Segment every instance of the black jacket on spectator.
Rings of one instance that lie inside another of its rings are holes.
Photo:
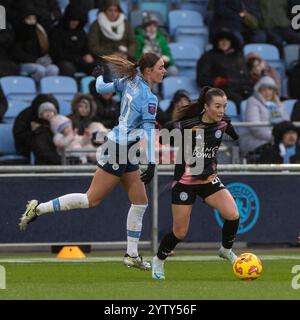
[[[245,99],[251,95],[252,90],[252,86],[247,67],[244,57],[241,51],[238,39],[231,33],[227,30],[224,29],[215,36],[213,43],[213,49],[210,50],[202,55],[197,64],[197,82],[199,87],[208,86],[216,87],[217,86],[224,90],[228,96],[228,98],[234,100],[238,105],[241,100]],[[231,40],[233,50],[226,52],[223,51],[218,48],[218,41],[225,37]],[[219,86],[216,82],[216,78],[222,78],[224,81]]]
[[[35,165],[61,165],[61,158],[57,151],[57,149],[53,141],[53,135],[48,121],[42,119],[38,119],[39,127],[32,132],[31,141],[31,151],[33,152],[35,160]]]
[[[87,42],[87,36],[83,28],[83,27],[86,22],[86,14],[79,9],[81,8],[73,7],[69,5],[66,9],[62,18],[59,24],[53,28],[49,35],[50,41],[51,55],[55,63],[58,63],[62,61],[70,61],[78,67],[84,64],[82,57],[88,53]],[[68,26],[70,20],[80,20],[80,25],[74,30],[70,30]]]
[[[15,142],[15,146],[17,153],[24,156],[29,158],[30,156],[32,141],[32,135],[33,133],[31,127],[31,121],[39,122],[38,113],[38,109],[41,103],[49,101],[53,103],[59,112],[59,107],[58,102],[55,97],[49,94],[39,94],[33,101],[31,106],[23,110],[17,117],[14,123],[13,130],[14,138]]]
[[[14,43],[15,39],[15,35],[12,26],[8,21],[6,24],[6,29],[2,30],[0,30],[0,77],[5,76],[14,75],[18,75],[20,70],[19,71],[19,66],[13,61],[11,57],[12,55],[12,50]]]
[[[23,63],[35,63],[38,58],[44,55],[43,51],[42,53],[36,30],[36,25],[31,26],[27,24],[23,21],[25,17],[31,14],[36,14],[36,11],[34,7],[26,7],[23,12],[20,24],[16,28],[16,36],[15,45],[13,51],[13,55],[16,61]]]

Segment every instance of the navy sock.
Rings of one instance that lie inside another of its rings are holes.
[[[157,257],[162,260],[165,260],[168,256],[169,254],[176,246],[181,240],[176,237],[173,232],[170,233],[166,235],[165,235],[161,242],[157,253]]]

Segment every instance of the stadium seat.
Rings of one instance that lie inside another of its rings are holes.
[[[289,116],[290,119],[291,117],[291,116],[294,106],[297,101],[296,99],[289,99],[284,101],[283,100],[283,104],[285,108],[285,109],[287,112]]]
[[[178,29],[181,28],[187,28],[190,30],[189,31],[194,28],[196,33],[197,29],[200,33],[204,31],[203,30],[204,24],[202,15],[198,12],[193,11],[189,10],[173,10],[169,12],[169,31],[171,36],[175,36]]]
[[[208,4],[208,0],[189,0],[185,1],[183,0],[178,4],[178,8],[182,10],[190,10],[199,12],[203,15],[201,16],[206,16]]]
[[[152,11],[160,13],[160,14],[163,19],[164,25],[167,24],[168,15],[168,11],[169,9],[168,4],[164,1],[154,2],[156,1],[141,1],[139,5],[139,10],[144,11],[148,11],[146,12]]]
[[[18,114],[26,108],[29,107],[30,103],[20,100],[10,100],[8,104],[8,108],[5,114],[4,115],[3,119],[5,123],[13,123]]]
[[[227,103],[226,111],[226,115],[228,115],[231,119],[233,121],[239,121],[239,117],[237,111],[237,107],[234,101],[230,100],[228,100]]]
[[[146,11],[136,10],[132,10],[130,14],[130,19],[132,28],[134,29],[142,25],[143,17],[149,13],[155,14],[158,19],[160,28],[165,26],[165,24],[164,20],[160,12],[155,11],[151,10]]]
[[[62,100],[71,101],[78,90],[76,81],[73,78],[65,76],[49,76],[41,79],[40,83],[40,87],[41,93],[49,93],[54,95],[57,99]]]
[[[88,76],[83,78],[82,78],[80,82],[80,89],[82,93],[88,94],[90,93],[89,89],[89,85],[91,81],[95,80],[96,79],[92,76]]]
[[[266,44],[260,43],[261,44],[256,43],[252,43],[250,44],[246,44],[244,47],[243,52],[244,50],[244,55],[246,55],[252,52],[257,54],[263,59],[269,61],[278,61],[280,60],[280,56],[279,49],[275,46],[270,44]]]
[[[199,47],[193,44],[183,43],[170,43],[169,45],[173,59],[174,59],[174,63],[179,69],[179,76],[186,76],[190,77],[193,79],[197,78],[196,77],[196,67],[198,59],[199,59],[203,52]]]
[[[34,81],[32,78],[21,76],[5,76],[0,79],[0,84],[7,99],[10,100],[20,100],[30,102],[33,100],[36,95],[36,86]]]
[[[245,113],[247,104],[247,100],[243,100],[240,105],[240,117],[242,121],[245,121]]]
[[[297,61],[300,57],[299,52],[300,54],[300,45],[298,44],[289,44],[284,46],[283,51],[284,59],[286,68],[288,68],[292,66],[293,62]]]
[[[71,103],[67,101],[63,100],[58,100],[59,104],[59,114],[61,114],[65,116],[68,116],[72,111]]]
[[[169,108],[171,101],[171,99],[162,99],[164,100],[160,100],[159,104],[159,108],[163,111],[165,111]]]
[[[193,80],[187,77],[182,77],[178,76],[174,77],[170,76],[171,77],[166,77],[163,81],[162,85],[163,89],[163,93],[164,99],[172,99],[173,96],[176,91],[182,89],[186,90],[190,94],[192,99],[198,96],[200,91],[195,80]]]
[[[18,162],[24,163],[26,159],[22,156],[17,155],[15,150],[13,133],[12,128],[13,130],[13,124],[11,123],[5,124],[7,123],[0,123],[0,138],[1,136],[0,143],[0,163],[5,163],[9,164],[9,162]]]

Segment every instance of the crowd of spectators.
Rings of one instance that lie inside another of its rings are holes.
[[[0,0],[7,13],[6,30],[0,30],[0,77],[12,75],[25,75],[33,78],[37,85],[43,77],[53,75],[63,75],[76,78],[79,74],[90,75],[97,64],[101,63],[100,56],[114,54],[136,62],[144,52],[154,52],[162,56],[165,62],[168,76],[176,76],[179,72],[168,44],[174,40],[160,24],[157,13],[151,12],[144,15],[140,26],[133,28],[130,22],[130,15],[126,16],[121,7],[119,0],[72,0],[68,1],[50,0]],[[242,114],[241,105],[246,100],[246,106],[242,120],[249,122],[261,122],[268,121],[274,125],[283,121],[300,120],[300,101],[296,102],[291,118],[286,111],[282,100],[291,98],[300,100],[300,58],[287,68],[285,75],[288,79],[288,93],[282,89],[283,76],[255,52],[244,55],[243,46],[248,43],[267,43],[276,45],[282,57],[285,44],[300,44],[300,33],[291,28],[291,8],[300,1],[284,0],[276,0],[276,6],[272,0],[209,0],[207,4],[207,14],[204,18],[209,31],[209,45],[195,64],[196,74],[196,82],[200,91],[202,87],[208,85],[223,89],[236,106],[238,115]],[[119,97],[109,94],[97,94],[93,80],[89,86],[89,94],[78,93],[73,97],[71,113],[65,117],[59,113],[59,102],[52,94],[38,94],[29,107],[21,112],[13,123],[16,152],[29,160],[33,153],[36,164],[62,164],[61,150],[81,149],[92,150],[99,144],[94,141],[96,130],[105,133],[117,124],[120,108]],[[271,149],[277,152],[284,135],[281,130],[280,140],[275,129],[268,127],[249,127],[241,130],[240,148],[244,156]],[[158,110],[157,120],[159,128],[176,116],[176,110],[192,100],[190,93],[184,90],[179,90],[174,95],[167,110]],[[79,154],[69,153],[70,158],[75,158],[77,163],[95,162],[95,158],[88,152]],[[0,122],[8,108],[8,103],[0,87]],[[94,8],[98,9],[95,20],[89,24],[88,13]],[[114,75],[107,68],[105,78],[110,81]],[[278,158],[284,162],[288,161],[280,150]],[[163,94],[159,87],[157,93],[162,100]],[[297,162],[299,157],[294,156],[292,162]],[[266,161],[263,155],[259,161]],[[68,4],[62,8],[61,2]]]

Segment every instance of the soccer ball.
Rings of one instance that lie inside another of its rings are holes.
[[[243,253],[237,257],[233,265],[233,271],[234,273],[239,279],[244,280],[252,280],[256,279],[261,275],[262,271],[262,264],[260,258],[255,255],[251,253]]]

